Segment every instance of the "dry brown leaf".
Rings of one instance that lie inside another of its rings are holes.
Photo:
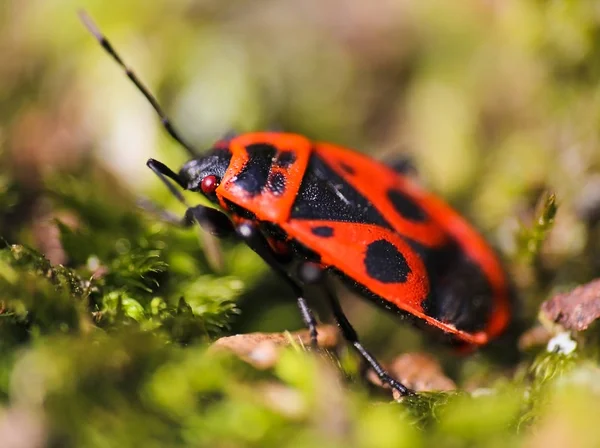
[[[566,330],[581,331],[585,330],[596,320],[600,317],[600,278],[589,283],[580,286],[569,292],[556,295],[542,304],[540,312],[540,319],[552,322],[559,325]]]
[[[242,334],[220,338],[212,344],[211,349],[224,349],[233,352],[242,359],[256,367],[262,369],[266,369],[275,365],[279,356],[279,351],[281,347],[289,345],[293,342],[299,343],[305,346],[310,346],[310,336],[308,330],[303,330],[290,333],[286,332],[280,333],[256,333]],[[318,337],[317,339],[319,348],[333,348],[338,344],[339,338],[337,327],[329,325],[323,325],[318,327]]]

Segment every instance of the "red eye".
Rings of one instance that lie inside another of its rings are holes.
[[[211,175],[204,177],[201,182],[200,187],[202,191],[205,195],[212,195],[215,191],[218,185],[218,180],[216,176],[214,175]]]

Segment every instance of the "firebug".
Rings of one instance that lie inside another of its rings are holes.
[[[149,101],[159,116],[167,132],[189,152],[191,159],[177,173],[153,158],[146,164],[182,203],[187,203],[172,181],[183,189],[200,193],[217,205],[219,209],[198,205],[188,207],[182,222],[188,224],[195,222],[213,235],[237,237],[249,246],[288,284],[295,295],[303,320],[310,331],[312,343],[316,345],[316,319],[305,301],[304,288],[307,283],[320,284],[344,337],[384,382],[404,395],[413,394],[411,390],[390,376],[363,346],[343,311],[325,273],[337,275],[351,288],[389,312],[407,316],[442,335],[452,342],[472,347],[486,344],[505,330],[510,320],[509,289],[506,275],[496,254],[479,234],[455,211],[439,198],[423,189],[401,172],[360,153],[331,143],[315,142],[302,135],[280,132],[254,132],[229,137],[217,142],[206,152],[199,154],[181,138],[150,92],[127,66],[88,16],[82,13],[82,21],[103,47],[123,68],[128,76]]]

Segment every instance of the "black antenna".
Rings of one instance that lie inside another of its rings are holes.
[[[158,115],[164,128],[172,138],[184,147],[193,158],[199,154],[189,145],[185,141],[174,128],[171,122],[160,106],[157,100],[152,94],[144,85],[137,76],[124,62],[108,40],[85,11],[81,10],[78,13],[83,24],[109,54],[124,70],[129,79],[133,82],[140,92],[145,96]]]
[[[162,163],[154,159],[149,159],[147,162],[147,166],[155,173],[166,186],[169,190],[183,205],[188,206],[181,192],[170,182],[168,178],[172,179],[185,190],[186,186],[182,182],[178,175],[172,171],[172,170]]]

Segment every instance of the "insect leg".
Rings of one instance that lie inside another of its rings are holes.
[[[357,334],[345,315],[337,298],[330,286],[325,285],[326,294],[335,318],[344,337],[348,341],[375,372],[382,383],[387,384],[391,387],[396,390],[402,395],[414,395],[414,392],[395,379],[383,368],[372,354],[366,350],[360,342]]]
[[[235,229],[233,224],[228,216],[222,212],[214,208],[198,205],[193,207],[189,207],[186,211],[182,221],[183,224],[189,226],[196,222],[206,231],[212,235],[221,238],[235,235]]]
[[[382,383],[387,384],[391,387],[396,390],[402,395],[413,395],[414,392],[395,379],[383,368],[372,354],[366,350],[360,342],[357,334],[345,315],[337,298],[330,287],[326,285],[326,293],[335,318],[345,338],[355,349],[374,371]]]
[[[316,265],[312,263],[308,266],[301,266],[299,273],[300,277],[304,276],[303,280],[310,282],[311,281],[321,283],[337,323],[344,337],[375,372],[382,383],[387,384],[402,395],[414,395],[414,392],[395,379],[383,368],[372,354],[366,350],[360,342],[357,334],[345,315],[341,306],[333,290],[324,277],[315,273],[314,270]]]
[[[238,236],[255,252],[291,287],[297,298],[297,303],[304,323],[309,330],[312,348],[317,348],[317,322],[304,297],[304,292],[302,288],[287,272],[281,265],[267,241],[255,224],[246,222],[239,225],[236,229]]]

